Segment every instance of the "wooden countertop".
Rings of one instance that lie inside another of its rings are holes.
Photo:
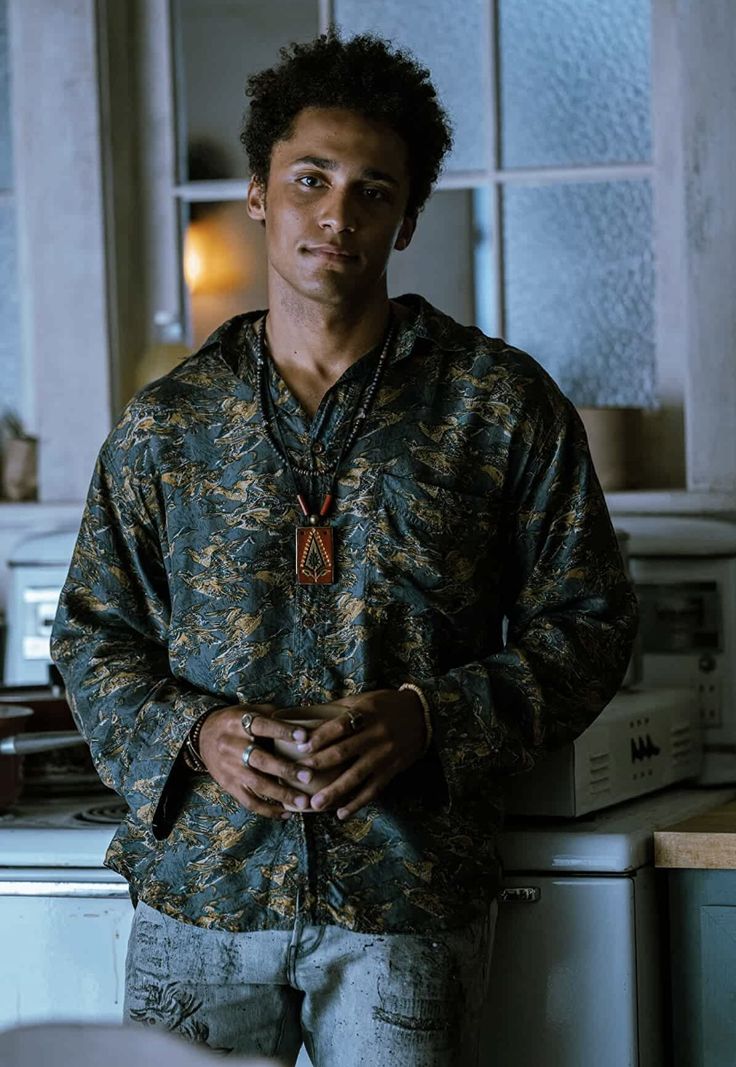
[[[654,833],[655,867],[667,868],[736,869],[736,800],[732,800],[710,811]]]

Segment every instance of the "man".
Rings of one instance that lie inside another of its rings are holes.
[[[359,1064],[472,1065],[476,1060],[499,877],[493,842],[500,823],[502,780],[581,732],[610,700],[624,673],[635,625],[635,607],[577,413],[531,357],[456,323],[417,297],[387,298],[386,267],[390,254],[408,245],[451,138],[426,70],[377,39],[328,36],[283,53],[280,65],[251,79],[244,140],[252,170],[247,213],[265,227],[270,309],[238,316],[216,331],[198,354],[136,396],[101,451],[54,634],[53,652],[103,780],[125,798],[131,810],[112,844],[106,862],[128,878],[137,907],[128,959],[127,1016],[181,1031],[216,1048],[272,1055],[292,1064],[303,1036],[316,1067]],[[316,706],[328,719],[310,732],[276,718],[314,715]],[[276,754],[274,739],[300,744],[297,763]],[[319,772],[335,779],[309,798],[309,780]]]

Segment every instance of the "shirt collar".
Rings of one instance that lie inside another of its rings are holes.
[[[400,362],[412,353],[417,343],[424,341],[443,348],[452,347],[447,327],[452,321],[418,294],[405,294],[393,300],[413,314],[399,320],[395,341],[388,359],[389,364]],[[205,341],[200,352],[210,349],[218,349],[223,357],[233,370],[242,375],[247,366],[252,366],[256,342],[255,323],[266,313],[262,308],[244,313],[228,320],[215,330]]]

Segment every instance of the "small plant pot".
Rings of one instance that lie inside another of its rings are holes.
[[[17,502],[37,500],[37,439],[30,437],[24,438],[10,438],[4,443],[2,452],[1,483],[2,496],[8,501]]]

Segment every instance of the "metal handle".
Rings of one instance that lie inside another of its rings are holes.
[[[53,732],[49,731],[14,735],[0,739],[0,755],[25,755],[52,751],[85,743],[84,739],[78,731],[63,731]]]
[[[539,901],[541,897],[541,890],[537,887],[518,887],[514,888],[506,888],[500,892],[499,898],[502,903],[535,903]]]
[[[16,880],[0,880],[0,896],[67,897],[98,898],[120,898],[129,896],[127,883],[103,882],[92,882]]]

